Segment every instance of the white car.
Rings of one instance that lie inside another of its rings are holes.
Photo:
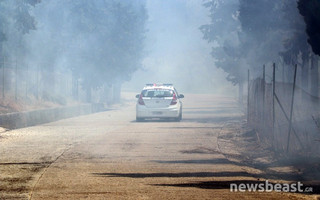
[[[141,93],[135,96],[138,100],[136,106],[136,121],[142,121],[148,118],[172,119],[179,122],[182,118],[182,102],[179,100],[185,96],[182,94],[179,95],[177,91],[172,84],[146,84]]]

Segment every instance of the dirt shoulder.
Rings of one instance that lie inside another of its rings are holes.
[[[273,183],[294,183],[301,182],[305,191],[303,194],[311,197],[320,198],[320,157],[316,155],[315,156],[297,155],[291,155],[289,156],[283,153],[275,152],[268,146],[264,144],[264,141],[261,141],[257,133],[253,130],[247,128],[245,121],[240,121],[237,123],[228,123],[224,124],[224,127],[218,138],[219,149],[222,154],[229,160],[240,164],[241,163],[249,167],[248,169],[256,169],[253,170],[246,171],[254,176],[252,177],[257,177],[257,181],[263,181],[267,180]],[[308,191],[308,188],[312,188],[312,191]]]

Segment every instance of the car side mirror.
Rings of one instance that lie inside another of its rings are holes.
[[[182,98],[184,98],[184,96],[185,95],[181,94],[177,97]]]
[[[139,98],[140,96],[140,94],[138,94],[134,97]]]

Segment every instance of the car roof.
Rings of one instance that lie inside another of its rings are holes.
[[[173,84],[166,84],[159,83],[155,84],[146,84],[146,85],[143,89],[143,90],[152,89],[157,89],[155,88],[162,89],[170,89],[174,90],[174,88]]]

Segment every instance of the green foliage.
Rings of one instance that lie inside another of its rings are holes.
[[[82,0],[52,0],[43,2],[42,9],[45,13],[40,10],[38,14],[40,22],[44,25],[43,30],[43,34],[47,34],[47,43],[52,44],[55,50],[51,53],[45,55],[47,60],[54,62],[55,60],[64,58],[68,68],[73,70],[75,76],[82,79],[82,84],[84,88],[97,88],[105,84],[109,84],[120,80],[120,82],[130,79],[132,73],[140,67],[143,54],[143,48],[145,31],[145,25],[147,18],[145,7],[142,1],[140,2],[115,0],[111,1],[105,0],[96,0],[92,1]],[[57,14],[61,19],[57,20]],[[46,15],[50,13],[52,17]],[[42,18],[43,15],[48,18]],[[50,48],[46,49],[51,52]]]
[[[210,18],[211,20],[209,24],[203,25],[200,28],[203,34],[203,39],[207,40],[208,42],[213,44],[211,54],[215,62],[215,66],[222,69],[228,73],[227,80],[231,81],[233,84],[237,84],[241,82],[244,78],[242,75],[240,66],[241,60],[241,53],[239,50],[239,40],[238,35],[240,30],[239,27],[237,8],[238,10],[238,4],[236,0],[231,1],[215,0],[209,0],[204,3],[204,6],[210,10]]]
[[[286,65],[292,65],[298,63],[298,55],[301,53],[303,61],[309,56],[309,46],[307,42],[307,36],[305,32],[305,25],[298,11],[296,2],[289,0],[285,0],[282,4],[282,15],[283,19],[286,23],[284,27],[282,27],[284,33],[283,42],[284,50],[279,53]]]
[[[145,26],[147,18],[147,14],[144,1],[114,0],[48,0],[40,2],[40,0],[0,0],[0,44],[6,55],[16,59],[26,57],[32,61],[31,65],[36,66],[40,66],[44,69],[50,72],[69,69],[73,70],[75,76],[81,79],[84,87],[95,88],[117,81],[121,82],[130,79],[133,72],[137,70],[141,65],[141,61],[143,54],[144,39],[146,30]],[[60,62],[64,64],[56,64]]]
[[[279,9],[280,4],[279,1],[273,0],[261,0],[257,1],[247,0],[240,0],[239,7],[239,18],[243,32],[249,35],[251,40],[256,40],[256,42],[262,43],[263,41],[268,35],[270,31],[276,31],[279,27],[283,25],[281,19],[281,13]]]
[[[32,30],[36,30],[36,21],[34,17],[31,13],[31,9],[38,3],[40,3],[40,0],[12,0],[8,1],[2,0],[0,3],[0,58],[2,61],[5,56],[8,59],[15,57],[16,58],[20,56],[25,50],[25,45],[23,41],[25,35],[29,33]]]
[[[220,0],[207,0],[204,4],[210,11],[210,24],[203,25],[199,28],[203,33],[203,38],[213,45],[211,54],[215,61],[215,65],[221,68],[228,73],[227,79],[235,84],[244,81],[246,77],[245,73],[247,69],[251,70],[253,76],[261,76],[262,65],[279,61],[279,54],[287,65],[291,65],[298,62],[298,56],[301,56],[302,60],[306,60],[309,55],[309,46],[306,41],[307,40],[302,19],[298,11],[296,2],[291,0],[277,1],[279,0],[259,0],[255,1],[249,0],[230,1]],[[309,39],[309,43],[314,43],[314,51],[320,46],[318,33],[320,24],[316,24],[317,20],[311,19],[319,19],[319,9],[314,8],[320,5],[318,0],[307,1],[299,0],[304,3],[304,7],[300,4],[305,14],[305,21],[309,22],[311,28],[307,28],[307,32],[314,37]]]
[[[10,34],[15,31],[19,33],[22,35],[29,33],[30,30],[35,30],[36,28],[36,23],[34,18],[30,13],[31,7],[37,5],[35,4],[40,3],[40,0],[16,0],[6,1],[2,0],[1,2],[0,0],[0,12],[1,10],[0,19],[0,28],[1,26],[0,35],[0,42],[5,41],[9,34]]]

